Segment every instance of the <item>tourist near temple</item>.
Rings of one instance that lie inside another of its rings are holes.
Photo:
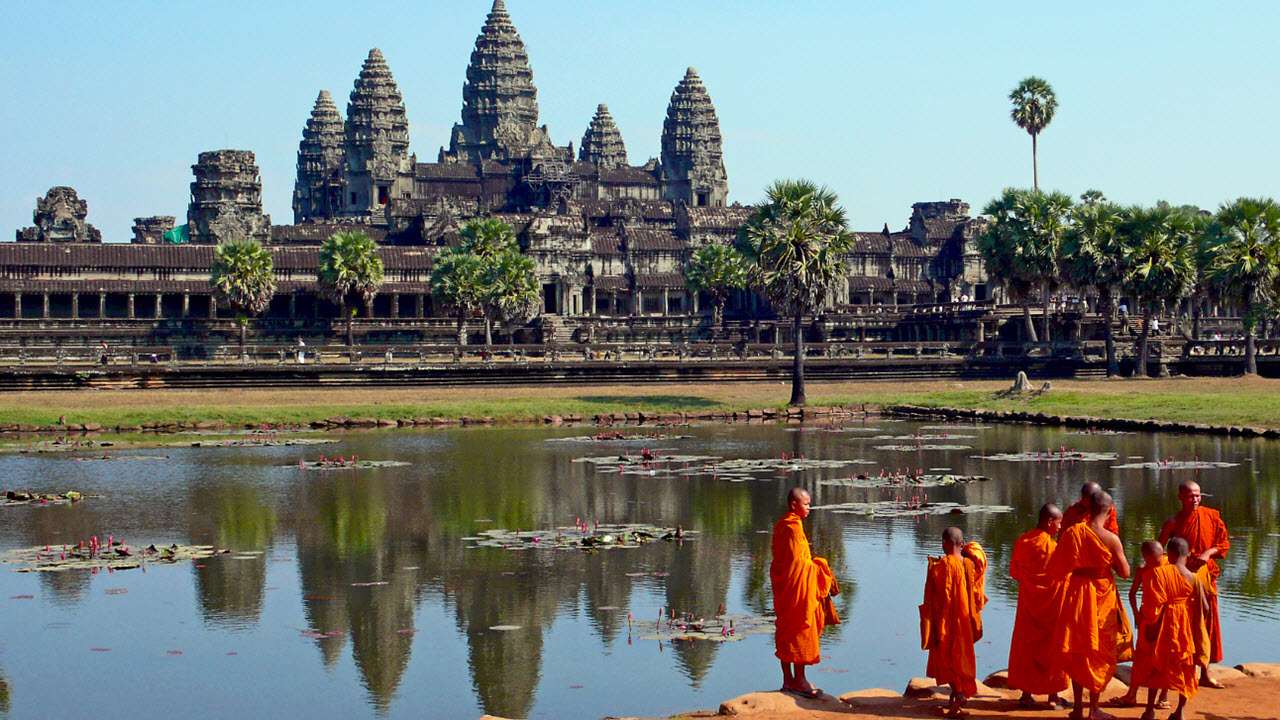
[[[358,310],[363,339],[384,342],[453,342],[449,310],[434,303],[427,284],[435,255],[458,241],[459,228],[474,218],[499,218],[515,229],[522,251],[535,261],[542,290],[541,315],[515,334],[518,342],[692,341],[705,336],[711,304],[688,289],[684,270],[692,252],[705,245],[730,245],[753,208],[730,201],[719,121],[708,89],[694,67],[677,80],[666,112],[659,157],[635,165],[606,104],[599,104],[579,143],[556,144],[547,125],[540,125],[537,93],[528,53],[502,1],[496,0],[477,38],[463,85],[461,119],[432,162],[422,162],[411,149],[405,106],[388,62],[379,49],[369,51],[349,96],[344,117],[329,91],[321,89],[302,130],[292,202],[294,224],[276,224],[263,211],[261,182],[253,151],[223,149],[198,154],[186,217],[138,217],[131,242],[106,242],[89,221],[88,200],[69,187],[54,187],[36,204],[32,226],[17,230],[15,243],[0,243],[0,319],[37,320],[69,340],[126,336],[161,345],[207,336],[220,314],[208,281],[216,244],[239,238],[257,239],[273,252],[277,293],[252,330],[261,343],[323,338],[340,310],[319,295],[315,276],[321,242],[338,231],[361,231],[377,241],[386,276],[370,308]],[[914,204],[904,229],[858,232],[847,283],[836,290],[826,331],[833,339],[856,337],[838,318],[887,306],[985,300],[991,296],[974,242],[984,223],[960,200]],[[728,308],[738,330],[726,339],[761,341],[758,322],[771,311],[753,292],[738,292]],[[938,328],[906,338],[891,326],[877,329],[879,339],[973,339],[972,323],[963,329]]]

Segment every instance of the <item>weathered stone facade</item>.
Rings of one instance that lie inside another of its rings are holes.
[[[74,188],[59,186],[50,189],[43,198],[37,199],[37,206],[33,214],[34,226],[17,231],[16,241],[21,242],[86,243],[102,243],[101,233],[86,221],[88,205],[87,201],[80,199]]]
[[[190,240],[193,244],[216,244],[235,239],[253,239],[265,243],[270,237],[271,219],[263,213],[261,180],[254,153],[250,151],[232,150],[220,150],[201,153],[196,164],[192,166],[195,179],[191,184],[191,197],[187,217]]]
[[[175,228],[176,216],[152,216],[135,218],[133,228],[133,244],[158,244],[162,242],[165,233]]]

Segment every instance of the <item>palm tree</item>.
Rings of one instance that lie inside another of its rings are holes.
[[[459,231],[460,241],[457,247],[458,251],[474,255],[481,263],[483,272],[486,276],[492,264],[499,255],[512,251],[518,251],[518,242],[513,228],[504,221],[494,218],[469,220]],[[492,344],[492,317],[489,304],[481,303],[481,309],[484,314],[486,347]]]
[[[466,317],[478,309],[481,302],[483,283],[483,269],[481,261],[473,254],[459,251],[454,247],[439,254],[435,259],[430,278],[431,294],[445,305],[451,306],[457,311],[457,341],[459,346],[466,345]]]
[[[529,321],[538,315],[542,300],[535,263],[532,259],[514,250],[508,250],[491,259],[487,266],[484,278],[484,305],[489,308],[488,313],[506,323],[508,328],[508,344],[514,345],[515,324]]]
[[[210,282],[218,302],[231,307],[240,316],[236,319],[240,327],[240,346],[244,347],[247,322],[247,316],[257,315],[267,308],[276,290],[272,253],[255,240],[244,239],[227,241],[217,247],[211,271]]]
[[[1280,204],[1269,198],[1240,198],[1221,206],[1215,216],[1223,234],[1220,240],[1211,250],[1210,274],[1216,286],[1225,290],[1224,294],[1240,303],[1246,343],[1245,354],[1245,374],[1257,375],[1255,330],[1261,315],[1260,311],[1272,300],[1276,282],[1280,277]]]
[[[1028,340],[1034,343],[1039,342],[1030,314],[1031,299],[1037,288],[1042,292],[1044,341],[1050,341],[1049,314],[1049,296],[1059,279],[1059,250],[1070,224],[1071,198],[1063,193],[1008,188],[982,210],[992,221],[986,231],[978,237],[977,246],[990,276],[998,281],[1023,308]]]
[[[1038,189],[1037,137],[1052,121],[1058,105],[1054,91],[1047,81],[1035,76],[1030,76],[1023,80],[1011,91],[1009,98],[1012,103],[1011,118],[1016,125],[1030,134],[1033,147],[1033,188]]]
[[[713,343],[724,322],[724,307],[732,290],[744,288],[748,281],[746,268],[741,253],[731,247],[716,245],[707,245],[694,252],[686,271],[687,286],[692,293],[705,292],[711,295],[713,302],[713,311],[711,327],[711,338]]]
[[[1181,208],[1164,205],[1152,208],[1132,207],[1127,212],[1127,219],[1119,226],[1125,248],[1127,273],[1125,286],[1142,308],[1144,315],[1140,337],[1136,375],[1147,376],[1149,335],[1152,316],[1163,304],[1176,302],[1189,291],[1195,281],[1194,242],[1196,224],[1192,215]]]
[[[799,406],[806,403],[803,367],[804,354],[803,317],[822,309],[828,295],[847,274],[846,260],[854,238],[848,229],[845,210],[837,204],[836,194],[807,180],[780,180],[767,189],[765,202],[758,206],[738,233],[737,246],[747,263],[751,283],[764,294],[778,311],[793,318],[794,342],[793,378],[790,405]]]
[[[347,323],[346,333],[348,346],[353,344],[352,331],[352,318],[355,313],[354,308],[348,311],[350,295],[357,295],[363,300],[367,314],[371,314],[370,306],[384,278],[384,264],[377,254],[377,244],[371,237],[362,232],[336,232],[322,243],[317,277],[322,294],[338,304]]]
[[[1119,227],[1124,218],[1123,209],[1116,204],[1104,201],[1087,202],[1073,208],[1071,228],[1063,241],[1061,263],[1064,276],[1071,285],[1082,290],[1093,290],[1097,296],[1097,309],[1104,320],[1106,343],[1107,375],[1112,377],[1118,374],[1112,318],[1116,291],[1124,280],[1127,271]]]

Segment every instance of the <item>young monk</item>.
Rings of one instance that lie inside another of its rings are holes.
[[[939,685],[951,685],[951,693],[945,716],[950,717],[965,717],[969,712],[962,707],[976,691],[976,665],[974,644],[980,638],[982,594],[978,587],[978,570],[973,561],[964,556],[965,545],[962,532],[957,527],[949,527],[942,533],[943,558],[930,559],[921,613],[928,617],[932,628],[927,644],[929,650],[927,672]]]
[[[772,558],[770,573],[776,619],[775,656],[780,660],[783,679],[782,690],[804,698],[815,699],[822,696],[822,690],[815,687],[806,679],[805,668],[820,661],[819,641],[824,625],[824,615],[821,602],[831,592],[833,577],[826,560],[813,557],[801,521],[809,515],[811,499],[809,493],[801,488],[793,488],[788,495],[788,511],[775,525],[772,541]]]
[[[1142,562],[1133,573],[1129,594],[1129,601],[1136,623],[1139,627],[1137,647],[1133,657],[1133,670],[1131,674],[1128,690],[1124,696],[1112,699],[1108,704],[1115,707],[1135,707],[1138,703],[1138,696],[1141,686],[1139,681],[1145,674],[1141,667],[1150,661],[1152,643],[1144,639],[1141,625],[1142,617],[1138,599],[1139,591],[1148,572],[1158,566],[1166,563],[1163,546],[1157,540],[1146,540],[1141,547]],[[1167,701],[1167,690],[1160,692],[1158,702],[1154,702],[1152,708],[1166,709],[1170,707]],[[1155,694],[1153,688],[1150,693]]]
[[[1012,552],[1010,575],[1018,584],[1018,600],[1008,664],[1008,687],[1023,691],[1018,703],[1027,708],[1034,704],[1033,695],[1045,694],[1050,707],[1057,708],[1066,705],[1057,693],[1067,690],[1069,682],[1064,669],[1054,667],[1056,654],[1051,640],[1062,610],[1065,580],[1051,576],[1048,572],[1049,559],[1057,545],[1054,539],[1060,528],[1063,513],[1054,504],[1045,504],[1040,511],[1037,526],[1017,539]]]
[[[1198,576],[1206,591],[1209,609],[1206,614],[1210,642],[1206,659],[1200,662],[1200,684],[1207,687],[1222,688],[1222,684],[1209,676],[1209,664],[1221,662],[1223,655],[1218,605],[1217,579],[1221,573],[1217,560],[1226,556],[1230,546],[1226,527],[1218,511],[1201,506],[1201,488],[1195,481],[1184,481],[1179,485],[1178,496],[1182,509],[1163,524],[1160,540],[1167,545],[1170,538],[1181,538],[1187,540],[1190,550],[1186,567]]]
[[[1180,701],[1169,720],[1182,720],[1186,702],[1196,694],[1196,654],[1193,626],[1196,606],[1207,608],[1207,602],[1202,589],[1186,565],[1190,548],[1183,538],[1174,538],[1169,541],[1165,557],[1151,558],[1144,576],[1139,643],[1144,651],[1135,656],[1132,682],[1149,688],[1148,701],[1142,720],[1154,720],[1157,690],[1178,692]]]
[[[1121,607],[1112,571],[1124,579],[1130,576],[1130,570],[1119,537],[1105,528],[1112,502],[1110,495],[1100,492],[1090,498],[1091,517],[1089,523],[1078,523],[1062,531],[1061,538],[1050,559],[1048,569],[1049,575],[1067,580],[1062,614],[1054,634],[1053,646],[1058,654],[1056,667],[1065,671],[1073,683],[1074,707],[1068,718],[1079,720],[1083,717],[1083,692],[1089,690],[1089,717],[1095,720],[1113,717],[1098,709],[1100,695],[1116,672]]]
[[[1090,519],[1089,510],[1089,498],[1096,493],[1103,491],[1101,487],[1097,482],[1090,481],[1083,484],[1081,488],[1081,499],[1067,508],[1064,512],[1059,533],[1074,524],[1086,522]],[[1117,514],[1113,506],[1110,510],[1106,525],[1106,529],[1116,535],[1120,534],[1118,523]]]

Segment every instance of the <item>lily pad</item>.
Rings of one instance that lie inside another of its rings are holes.
[[[1234,467],[1239,467],[1239,463],[1208,461],[1178,461],[1163,461],[1132,463],[1111,466],[1112,469],[1147,469],[1161,471],[1216,469]]]
[[[919,443],[915,444],[880,445],[874,447],[874,449],[884,451],[913,452],[920,451],[938,451],[971,449],[972,446],[955,444],[928,444]]]
[[[917,499],[908,501],[891,500],[871,502],[852,502],[812,507],[813,511],[824,510],[842,514],[859,514],[871,517],[910,517],[934,515],[991,513],[1004,513],[1013,511],[1011,506],[997,505],[963,505],[952,502],[929,502]]]
[[[656,621],[628,621],[628,633],[640,633],[638,640],[735,642],[744,639],[747,635],[772,634],[775,630],[774,625],[776,618],[772,616],[752,616],[736,614],[722,614],[709,618],[694,618],[686,614],[679,614],[674,617],[663,617]]]
[[[881,435],[870,438],[872,440],[890,440],[913,441],[950,440],[977,439],[976,435],[945,433],[935,433],[931,434],[923,433],[922,434],[900,435]]]
[[[83,569],[91,570],[106,569],[110,571],[134,569],[147,565],[155,566],[173,564],[211,557],[217,554],[229,554],[230,550],[218,550],[211,546],[181,546],[174,544],[167,547],[157,548],[154,544],[145,549],[135,547],[128,556],[107,551],[91,554],[87,548],[67,546],[44,546],[9,550],[0,553],[0,565],[15,565],[14,572],[44,572]]]
[[[410,466],[409,462],[388,460],[375,461],[367,460],[357,460],[353,461],[340,459],[336,460],[314,461],[301,461],[296,465],[287,465],[282,467],[292,467],[306,470],[329,471],[337,471],[391,467]]]
[[[634,548],[656,540],[674,541],[691,539],[697,531],[643,524],[609,524],[589,525],[585,524],[580,526],[565,526],[548,529],[532,530],[491,529],[481,532],[470,548],[486,547],[513,550],[541,549],[546,550],[580,550],[587,551]]]
[[[964,430],[986,430],[994,428],[990,425],[959,423],[953,424],[945,424],[925,425],[919,426],[918,430],[951,430],[955,429]]]
[[[867,488],[901,487],[906,488],[916,488],[939,487],[977,482],[985,482],[990,480],[988,476],[978,475],[931,474],[917,474],[915,475],[883,475],[879,476],[867,475],[845,478],[826,479],[819,481],[821,485]]]
[[[496,625],[494,626],[490,626],[489,630],[505,632],[518,630],[522,628],[522,626],[516,625]]]
[[[337,439],[284,437],[264,438],[250,436],[242,438],[190,442],[188,446],[196,448],[222,448],[306,446],[339,443]]]
[[[572,436],[567,437],[549,438],[545,442],[566,443],[629,443],[633,442],[646,443],[661,440],[673,440],[688,439],[692,437],[687,435],[674,435],[657,432],[626,432],[614,430],[610,430],[592,435]]]
[[[1112,461],[1118,457],[1115,453],[1081,451],[1061,448],[1054,450],[1013,453],[1004,453],[982,456],[971,456],[975,459],[1012,462],[1083,462]]]
[[[14,491],[10,490],[4,492],[4,502],[0,504],[6,507],[29,505],[64,505],[78,502],[86,497],[101,497],[99,496],[87,496],[77,491],[67,491],[60,493],[37,493]]]

